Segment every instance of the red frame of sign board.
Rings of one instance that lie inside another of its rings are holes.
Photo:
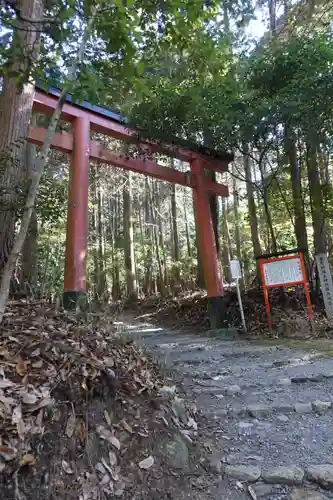
[[[261,277],[263,285],[264,294],[266,311],[268,320],[268,325],[271,330],[272,326],[271,311],[270,307],[268,291],[269,289],[288,286],[303,285],[304,287],[307,305],[308,318],[311,320],[313,319],[313,313],[310,295],[309,290],[309,286],[306,274],[303,256],[302,252],[298,252],[297,254],[279,257],[259,259]],[[265,281],[264,264],[273,262],[289,260],[299,258],[301,266],[302,274],[302,280],[279,284],[267,285]]]

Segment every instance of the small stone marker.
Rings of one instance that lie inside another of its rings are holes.
[[[316,255],[316,260],[320,283],[323,296],[326,314],[328,318],[333,318],[333,286],[332,277],[326,253],[321,253]]]

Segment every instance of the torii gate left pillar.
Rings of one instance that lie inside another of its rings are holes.
[[[81,296],[85,303],[86,291],[86,263],[88,232],[88,209],[89,175],[90,137],[90,124],[88,118],[76,118],[72,124],[73,134],[73,150],[71,156],[71,163],[69,181],[66,244],[64,286],[63,304],[66,309],[71,309],[75,308]]]

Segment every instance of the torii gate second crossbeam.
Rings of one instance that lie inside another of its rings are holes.
[[[197,221],[196,221],[208,300],[211,328],[224,328],[228,327],[219,265],[208,195],[213,194],[225,197],[229,195],[227,186],[209,180],[205,175],[205,169],[216,171],[226,171],[232,158],[230,155],[212,156],[189,149],[155,143],[148,141],[139,141],[149,151],[159,151],[188,162],[190,166],[190,172],[186,173],[162,166],[153,161],[145,159],[137,159],[115,154],[96,141],[90,141],[90,131],[98,132],[128,142],[138,142],[137,135],[123,124],[106,114],[104,108],[93,106],[88,103],[72,104],[70,95],[62,111],[61,119],[72,123],[72,133],[56,133],[51,144],[53,148],[71,155],[68,203],[64,285],[64,306],[69,308],[77,303],[79,297],[86,294],[86,263],[88,230],[89,159],[98,160],[102,163],[111,165],[147,175],[163,180],[191,187],[193,190]],[[34,111],[51,116],[57,104],[57,94],[53,95],[37,89],[34,98]],[[30,126],[28,141],[37,145],[43,145],[45,129]]]

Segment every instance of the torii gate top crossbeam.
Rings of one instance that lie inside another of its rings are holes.
[[[183,161],[189,162],[199,158],[204,161],[205,168],[215,171],[227,171],[228,165],[233,159],[232,155],[226,153],[220,155],[213,151],[212,154],[203,153],[196,150],[200,148],[195,145],[195,150],[176,146],[178,145],[166,145],[152,141],[142,140],[138,138],[138,134],[126,126],[122,121],[119,115],[98,106],[93,106],[86,102],[71,104],[72,98],[68,94],[67,101],[63,108],[61,118],[65,121],[71,122],[77,118],[84,118],[89,120],[91,130],[126,142],[139,143],[151,151],[165,153],[172,157],[178,158]],[[47,93],[37,88],[35,92],[34,101],[34,110],[47,115],[51,115],[54,111],[60,90],[53,87],[49,88],[51,93]]]

